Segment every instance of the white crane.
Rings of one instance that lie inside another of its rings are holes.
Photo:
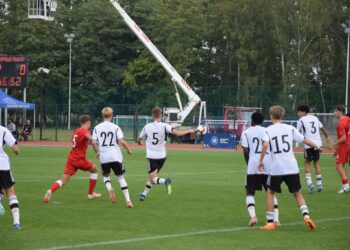
[[[202,117],[206,118],[206,102],[201,101],[200,97],[193,91],[185,79],[183,79],[175,69],[163,55],[144,32],[142,30],[130,17],[120,5],[117,0],[109,0],[121,16],[124,21],[151,53],[158,61],[163,67],[171,77],[175,85],[176,93],[175,95],[179,105],[179,108],[164,108],[164,113],[165,121],[173,124],[174,125],[179,125],[183,123],[186,118],[196,106],[200,103],[201,105],[200,107],[199,124],[201,123]],[[183,106],[176,86],[180,87],[187,96],[189,101],[183,109]]]

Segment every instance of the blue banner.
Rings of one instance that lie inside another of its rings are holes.
[[[230,148],[232,149],[236,147],[237,143],[237,141],[234,135],[228,133],[222,132],[224,133],[209,133],[204,136],[204,145],[203,143],[204,148]]]

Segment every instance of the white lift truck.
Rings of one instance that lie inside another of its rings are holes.
[[[179,107],[177,108],[167,107],[163,110],[165,121],[174,125],[180,126],[195,107],[200,104],[199,124],[201,123],[203,118],[206,119],[206,102],[202,101],[198,95],[193,91],[189,85],[179,74],[153,43],[137,24],[135,23],[120,5],[117,0],[109,0],[121,16],[124,21],[146,47],[158,61],[163,67],[171,77],[174,83],[176,92],[176,97]],[[185,107],[183,107],[177,87],[180,87],[185,94],[186,94],[188,98],[188,102]]]

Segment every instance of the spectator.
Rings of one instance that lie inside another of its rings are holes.
[[[24,125],[22,133],[20,134],[24,141],[28,141],[28,136],[30,136],[32,131],[32,126],[30,120],[27,120],[26,124]]]
[[[18,132],[16,124],[14,123],[12,119],[9,119],[8,123],[7,128],[12,134],[17,141],[18,139]]]

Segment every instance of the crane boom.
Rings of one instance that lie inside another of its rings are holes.
[[[163,67],[172,78],[172,81],[178,85],[188,97],[188,101],[187,105],[183,108],[177,92],[177,99],[179,103],[180,109],[178,110],[176,119],[169,119],[175,122],[182,123],[196,105],[200,103],[201,101],[200,97],[195,93],[186,81],[180,75],[170,63],[163,55],[153,43],[149,38],[142,30],[125,11],[120,5],[117,0],[109,0],[121,16],[124,21],[139,39]]]

